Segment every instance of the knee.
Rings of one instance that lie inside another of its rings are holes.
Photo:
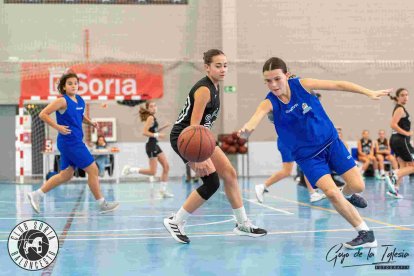
[[[285,170],[285,168],[282,172],[283,179],[284,178],[285,178],[291,175],[291,170]]]
[[[336,188],[333,188],[323,192],[331,202],[338,202],[342,196],[342,194],[340,190]]]
[[[198,194],[205,200],[207,200],[219,189],[220,183],[219,178],[217,172],[215,172],[207,176],[202,177],[203,185],[202,185],[198,188],[197,189]]]
[[[348,183],[348,185],[350,185],[351,190],[355,193],[360,193],[364,191],[365,189],[365,184],[363,180],[362,179],[362,178],[357,180],[352,182],[353,183]]]

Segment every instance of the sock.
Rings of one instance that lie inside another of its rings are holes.
[[[358,226],[353,228],[355,229],[355,230],[359,232],[360,231],[365,230],[363,231],[368,231],[370,230],[366,223],[364,221]]]
[[[103,197],[100,199],[96,200],[96,201],[99,205],[100,207],[105,201],[104,197]]]
[[[40,188],[34,192],[36,195],[41,197],[42,199],[45,195],[45,194]]]
[[[396,180],[400,179],[399,178],[398,175],[398,171],[400,170],[397,169],[395,170],[393,170],[392,173]]]
[[[241,224],[242,223],[248,219],[247,216],[244,206],[241,207],[236,209],[233,209],[234,214],[236,217],[237,222]]]
[[[139,175],[140,171],[140,168],[136,167],[132,167],[129,169],[130,173],[138,173]]]
[[[386,173],[384,172],[386,171],[382,170],[380,171],[381,175],[384,175]]]
[[[379,170],[377,170],[379,169],[375,170],[375,175],[378,176],[379,174]]]
[[[187,212],[182,206],[177,213],[175,215],[175,221],[178,223],[180,223],[187,219],[191,214],[192,213]]]
[[[344,196],[346,199],[350,199],[351,198],[353,194],[348,195],[344,193],[344,189],[342,189],[342,192]]]
[[[165,182],[161,182],[161,186],[160,190],[163,192],[165,192],[167,187],[167,184],[169,183]]]

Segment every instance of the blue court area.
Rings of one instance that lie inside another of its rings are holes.
[[[34,214],[26,197],[26,192],[36,189],[39,185],[17,185],[9,183],[0,183],[0,275],[109,275],[308,275],[414,275],[414,182],[404,185],[400,191],[405,197],[402,201],[386,197],[385,183],[368,178],[365,196],[369,202],[368,208],[360,211],[366,222],[375,232],[379,247],[370,251],[365,249],[358,252],[341,249],[339,243],[356,238],[356,233],[344,219],[335,212],[331,204],[326,200],[310,204],[307,190],[289,179],[273,186],[265,196],[264,204],[258,204],[253,193],[254,185],[263,182],[263,178],[240,179],[246,211],[253,222],[269,231],[267,236],[259,238],[236,236],[232,231],[235,224],[231,208],[222,189],[188,220],[186,230],[192,243],[185,245],[176,243],[164,228],[162,220],[180,207],[186,197],[197,185],[171,181],[170,189],[176,196],[171,199],[162,199],[158,193],[158,183],[142,183],[101,184],[107,199],[121,202],[120,208],[112,214],[100,215],[96,212],[96,204],[86,184],[77,183],[62,185],[48,194],[42,205],[43,214]],[[15,266],[7,252],[7,240],[10,232],[17,223],[32,218],[42,220],[51,225],[60,237],[60,251],[54,264],[43,271],[29,272]],[[376,270],[373,263],[385,262],[389,265],[410,265],[410,270]]]

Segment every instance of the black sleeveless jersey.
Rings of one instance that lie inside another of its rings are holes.
[[[153,125],[147,130],[152,133],[157,133],[158,131],[158,127],[159,125],[156,118],[153,115],[154,120]],[[148,142],[156,142],[158,141],[157,138],[153,137],[149,137]]]
[[[406,115],[405,117],[400,118],[399,123],[398,121],[398,126],[402,129],[406,131],[410,131],[411,125],[410,118],[409,120],[409,115],[404,106],[397,104],[396,105],[394,109],[392,114],[394,114],[395,110],[400,107],[402,107]],[[394,130],[393,130],[392,134],[396,134],[398,133]]]
[[[364,152],[366,154],[370,154],[371,150],[372,142],[372,140],[368,139],[370,140],[364,141],[364,139],[362,139],[360,140],[361,144],[362,152]]]
[[[382,141],[379,139],[377,139],[378,144],[378,148],[380,151],[384,150],[388,150],[388,143],[386,138]]]
[[[192,113],[194,105],[194,95],[198,88],[203,87],[203,86],[208,88],[210,92],[210,102],[206,106],[200,124],[210,129],[215,121],[217,119],[220,107],[219,91],[212,82],[209,77],[206,76],[197,82],[192,88],[187,98],[184,106],[179,115],[177,120],[174,125],[171,132],[173,134],[180,135],[181,131],[190,125]]]

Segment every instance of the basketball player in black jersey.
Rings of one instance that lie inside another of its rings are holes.
[[[141,121],[145,122],[143,130],[143,135],[148,137],[148,140],[146,144],[146,152],[149,159],[149,168],[146,169],[134,167],[127,165],[122,169],[122,175],[127,175],[131,174],[136,173],[142,174],[150,176],[155,176],[157,171],[157,167],[158,161],[162,167],[161,184],[160,193],[162,197],[167,198],[174,197],[171,193],[167,191],[167,186],[169,170],[169,164],[167,159],[165,155],[162,151],[158,144],[158,138],[164,138],[165,134],[160,132],[171,124],[166,124],[160,128],[155,116],[157,109],[156,103],[148,100],[145,104],[145,108],[140,107],[139,113]]]
[[[391,150],[388,139],[384,136],[386,136],[385,130],[380,129],[378,133],[378,138],[375,144],[375,154],[378,162],[378,166],[380,170],[381,177],[385,179],[385,177],[384,160],[388,160],[391,164],[392,169],[394,170],[398,169],[398,165],[396,160],[394,156],[391,154]]]
[[[404,175],[405,176],[414,173],[414,160],[413,158],[414,150],[410,142],[411,137],[414,133],[411,129],[411,124],[408,113],[405,107],[408,100],[408,91],[404,88],[399,88],[396,92],[396,97],[390,95],[390,98],[396,102],[395,108],[393,110],[391,123],[392,133],[390,140],[390,146],[395,155],[400,166],[400,169],[392,172],[390,176],[386,176],[386,180],[389,190],[387,194],[397,199],[404,198],[399,193],[400,181]]]
[[[220,107],[219,90],[219,81],[223,80],[227,71],[227,59],[222,50],[212,49],[204,53],[204,66],[207,76],[198,81],[191,89],[184,106],[179,116],[172,129],[170,137],[171,145],[177,154],[201,177],[203,184],[191,193],[177,213],[170,217],[164,219],[164,225],[175,240],[181,243],[189,243],[190,241],[184,231],[184,225],[187,218],[216,192],[220,184],[219,177],[223,179],[225,193],[232,207],[237,221],[236,226],[233,231],[239,235],[247,235],[253,237],[263,236],[267,233],[266,230],[259,228],[251,223],[247,216],[244,208],[236,172],[229,160],[222,150],[217,146],[210,158],[203,162],[189,162],[182,157],[178,151],[177,142],[180,133],[187,127],[191,125],[202,125],[210,129],[218,116]]]
[[[374,154],[375,150],[375,145],[369,136],[369,131],[367,130],[363,130],[362,134],[362,138],[358,141],[358,162],[359,160],[363,164],[360,170],[362,177],[364,177],[364,174],[369,165],[372,163],[373,165],[376,180],[377,179],[381,179],[380,174],[378,168],[378,163],[376,158]]]

